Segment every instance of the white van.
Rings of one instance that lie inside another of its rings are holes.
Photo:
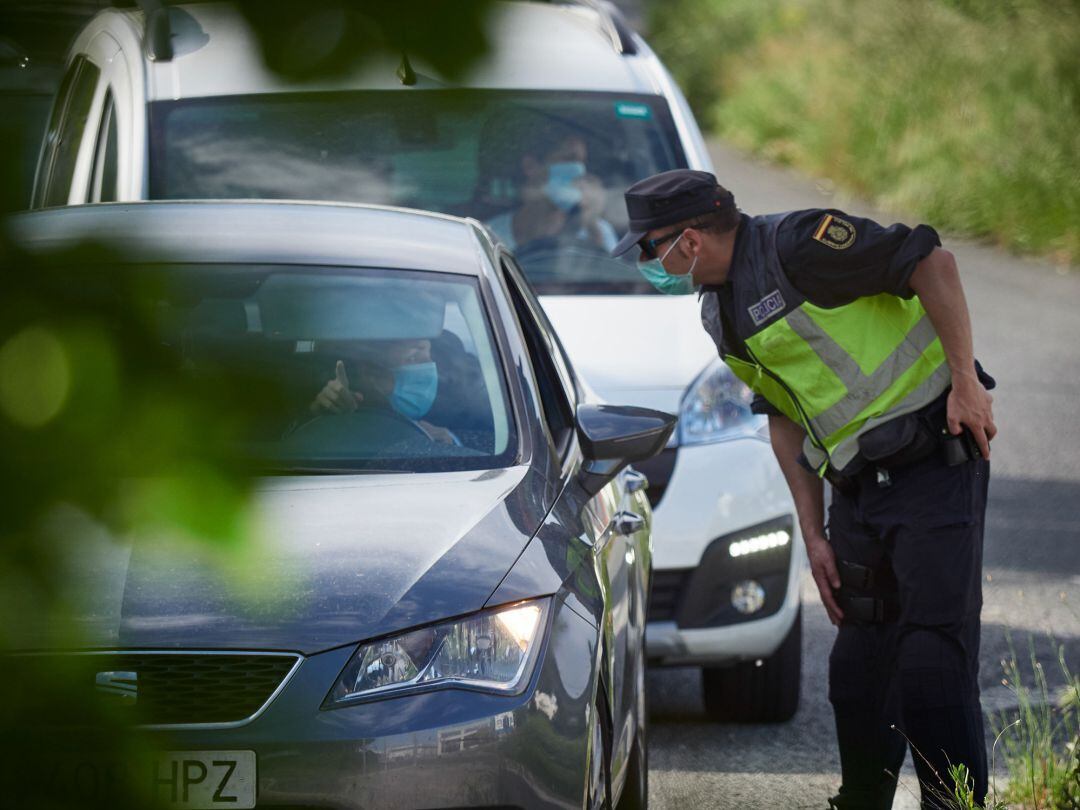
[[[805,560],[792,502],[768,443],[765,419],[750,413],[750,391],[726,369],[700,325],[696,297],[666,297],[653,291],[634,268],[634,256],[614,260],[606,252],[627,226],[622,191],[643,176],[678,167],[712,170],[703,139],[683,96],[657,57],[608,3],[505,2],[497,4],[489,54],[454,86],[416,60],[377,62],[348,77],[291,85],[266,69],[245,20],[226,4],[191,4],[161,11],[149,32],[139,10],[103,10],[76,38],[52,114],[35,181],[33,207],[146,199],[273,198],[354,201],[443,211],[484,221],[515,252],[581,375],[606,399],[680,413],[680,426],[668,450],[644,466],[654,507],[654,568],[647,652],[656,665],[702,665],[707,710],[719,719],[778,721],[789,718],[797,707],[801,653],[800,578]]]

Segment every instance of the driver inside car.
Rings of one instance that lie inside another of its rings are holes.
[[[246,315],[273,344],[290,347],[288,387],[295,394],[294,417],[284,435],[299,450],[335,453],[415,452],[395,445],[424,437],[434,445],[458,450],[453,456],[471,452],[490,452],[494,441],[492,409],[479,359],[469,351],[461,335],[470,335],[458,305],[429,290],[422,278],[393,279],[381,273],[368,278],[309,273],[271,272],[245,307],[255,311]],[[398,423],[398,430],[388,432],[377,426]],[[448,311],[455,323],[447,324]]]
[[[552,121],[530,128],[518,169],[518,181],[520,190],[518,207],[495,216],[485,223],[510,250],[528,250],[530,245],[539,241],[569,237],[609,252],[619,239],[612,225],[601,217],[605,203],[604,187],[600,179],[587,173],[587,145],[583,137],[564,126]]]
[[[371,341],[322,341],[319,346],[320,353],[337,356],[334,377],[328,380],[309,405],[310,412],[316,415],[339,414],[355,411],[362,404],[387,406],[409,420],[434,441],[443,444],[461,446],[462,442],[451,430],[426,419],[436,402],[439,392],[439,373],[431,351],[431,341],[426,339]]]

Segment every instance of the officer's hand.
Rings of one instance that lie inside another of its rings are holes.
[[[835,556],[831,546],[824,536],[812,537],[808,536],[804,539],[813,578],[818,588],[821,599],[831,622],[838,626],[843,618],[843,612],[840,608],[834,596],[834,590],[840,588],[841,583],[835,561]]]
[[[343,413],[355,411],[359,403],[363,401],[363,394],[349,390],[349,382],[343,361],[339,360],[336,364],[334,379],[330,380],[319,393],[310,406],[311,411],[318,414],[333,413]]]
[[[970,374],[953,374],[953,386],[947,401],[947,422],[949,431],[954,435],[958,435],[962,432],[963,426],[967,426],[973,435],[983,458],[990,459],[990,443],[997,433],[992,414],[992,397],[978,379],[973,370]]]

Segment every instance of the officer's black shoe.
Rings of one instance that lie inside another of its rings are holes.
[[[828,798],[828,810],[888,810],[892,807],[896,784],[894,781],[889,784],[882,784],[881,790],[871,795],[854,795],[850,792],[845,793],[842,787],[840,794]]]

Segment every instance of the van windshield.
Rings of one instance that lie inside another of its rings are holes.
[[[636,250],[619,260],[607,254],[628,226],[622,193],[632,182],[657,172],[687,166],[665,100],[655,95],[478,90],[419,90],[266,94],[154,102],[151,106],[150,195],[157,199],[304,199],[372,203],[424,209],[479,219],[514,251],[538,293],[654,293],[635,268]]]

